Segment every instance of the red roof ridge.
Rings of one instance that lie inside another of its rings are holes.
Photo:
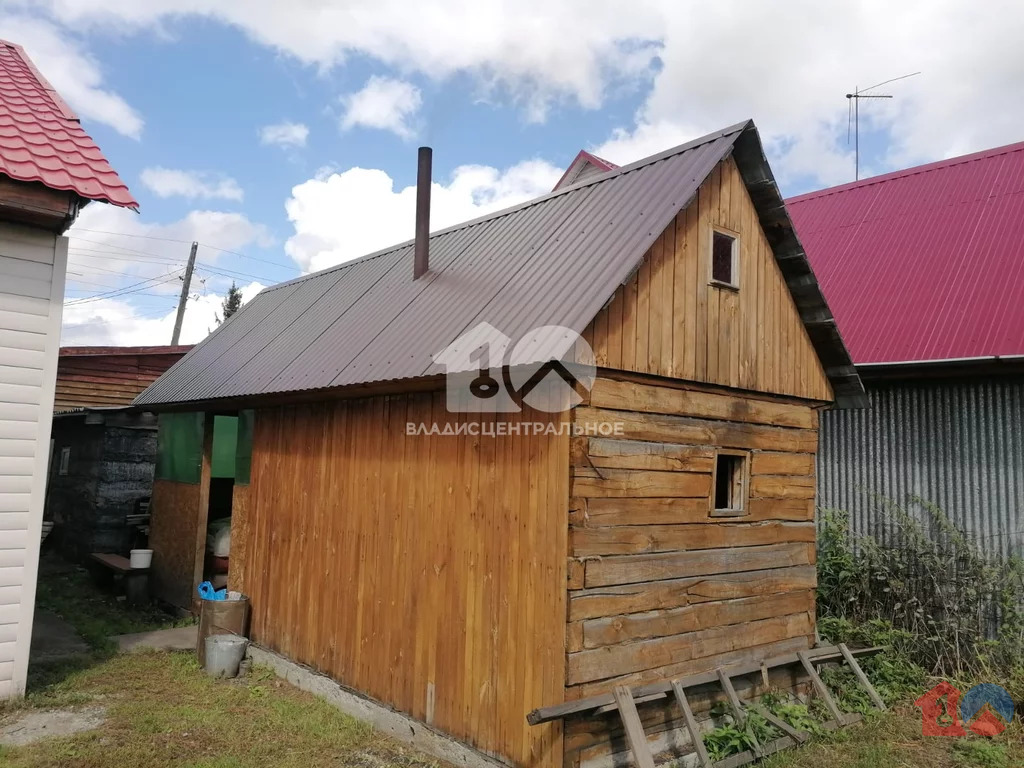
[[[794,204],[887,182],[901,178],[906,178],[945,169],[970,162],[987,159],[1003,154],[1024,151],[1024,141],[1014,143],[907,168],[852,182],[805,193],[785,199],[787,205]]]
[[[562,188],[564,182],[578,165],[581,160],[586,161],[593,165],[603,172],[607,172],[621,167],[586,150],[581,149],[566,168],[566,169],[553,189],[556,190]]]
[[[611,170],[619,167],[618,165],[585,150],[581,150],[579,154],[581,156],[585,156],[597,165],[603,165],[605,170]]]

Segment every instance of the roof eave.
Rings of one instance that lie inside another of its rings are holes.
[[[836,408],[860,408],[868,405],[864,387],[798,237],[765,154],[754,123],[750,121],[734,142],[733,156],[753,202],[761,225],[811,341],[833,390]]]

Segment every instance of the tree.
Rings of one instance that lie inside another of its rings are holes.
[[[242,295],[241,291],[233,281],[221,305],[222,312],[221,316],[215,315],[218,325],[229,318],[239,310],[242,304]]]

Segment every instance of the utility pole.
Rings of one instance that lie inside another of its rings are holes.
[[[172,346],[178,344],[185,310],[195,263],[197,253],[198,243],[194,240],[191,245],[190,253],[184,275],[182,289],[179,301],[171,343]]]

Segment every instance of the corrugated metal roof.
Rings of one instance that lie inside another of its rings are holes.
[[[34,66],[22,47],[0,40],[0,172],[18,181],[38,182],[53,189],[71,191],[83,198],[96,199],[131,208],[138,208],[138,204],[91,138],[83,129],[78,118]]]
[[[792,198],[786,203],[855,363],[864,364],[1003,356],[1024,354],[1024,185],[1024,142],[910,169]]]
[[[733,152],[748,184],[779,262],[839,398],[856,398],[864,393],[796,240],[752,122],[744,123],[507,210],[431,234],[429,274],[413,281],[413,244],[409,242],[263,291],[171,369],[135,401],[147,406],[304,391],[415,378],[444,372],[431,358],[479,323],[487,322],[514,340],[544,325],[566,326],[580,333],[639,265],[646,252],[679,210],[686,206],[717,163]]]

